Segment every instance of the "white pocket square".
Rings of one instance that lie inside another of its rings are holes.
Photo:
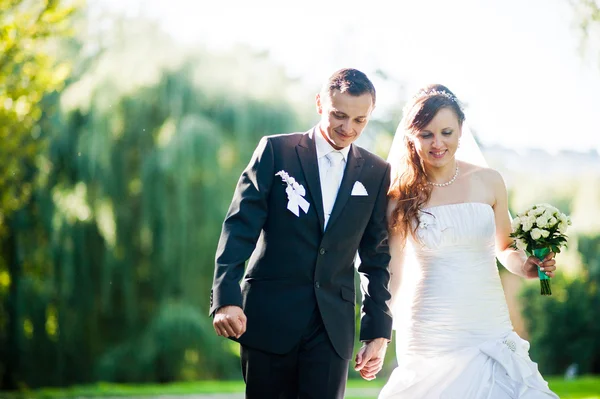
[[[368,196],[367,190],[361,182],[357,181],[354,185],[351,194],[351,196]]]

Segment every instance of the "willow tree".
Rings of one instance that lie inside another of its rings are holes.
[[[228,342],[216,337],[207,314],[215,250],[221,223],[238,176],[260,136],[266,132],[288,131],[296,120],[292,110],[279,100],[266,103],[222,86],[215,93],[198,82],[205,73],[206,58],[198,57],[175,70],[165,72],[157,85],[142,88],[120,97],[116,88],[107,84],[99,86],[87,110],[71,109],[69,129],[63,129],[62,149],[58,150],[57,159],[74,161],[62,172],[62,191],[75,193],[79,190],[90,212],[74,224],[64,223],[55,233],[61,237],[57,244],[62,257],[70,262],[59,265],[66,275],[62,282],[74,288],[64,300],[66,304],[78,297],[81,308],[72,314],[77,320],[61,320],[66,328],[64,345],[77,342],[84,348],[98,348],[85,356],[102,379],[121,381],[166,381],[185,378],[216,378],[236,373]],[[95,293],[97,300],[82,301],[87,293]],[[95,333],[86,335],[82,327],[92,325]],[[85,337],[96,342],[80,342],[75,337]],[[114,101],[107,100],[114,92]],[[87,250],[78,252],[78,246]]]

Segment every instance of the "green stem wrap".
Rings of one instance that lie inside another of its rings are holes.
[[[550,277],[545,274],[545,272],[541,271],[538,266],[538,276],[540,280],[541,290],[541,295],[551,295],[550,281]],[[548,253],[550,252],[550,248],[539,248],[533,250],[533,255],[539,259],[539,260],[543,260]]]

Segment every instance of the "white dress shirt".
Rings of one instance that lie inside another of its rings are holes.
[[[344,148],[338,151],[329,144],[323,136],[319,125],[315,130],[315,140],[321,188],[323,200],[324,214],[324,223],[326,228],[332,209],[332,204],[330,209],[324,209],[328,208],[326,201],[327,194],[326,193],[327,190],[335,190],[334,199],[337,195],[339,189],[347,161],[350,148],[350,146]],[[327,159],[327,155],[333,151],[337,151],[341,153],[343,157],[340,166],[342,168],[341,177],[337,183],[337,187],[325,187],[325,180],[330,164],[329,160]]]

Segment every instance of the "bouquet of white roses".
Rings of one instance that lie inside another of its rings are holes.
[[[514,238],[513,247],[517,249],[524,250],[528,256],[535,256],[541,260],[551,251],[555,253],[560,253],[561,247],[566,247],[567,238],[566,231],[571,222],[570,218],[566,215],[562,213],[555,207],[548,204],[538,204],[527,210],[517,215],[512,222],[512,232],[511,237]],[[538,268],[538,275],[540,279],[542,295],[551,295],[550,278]]]

